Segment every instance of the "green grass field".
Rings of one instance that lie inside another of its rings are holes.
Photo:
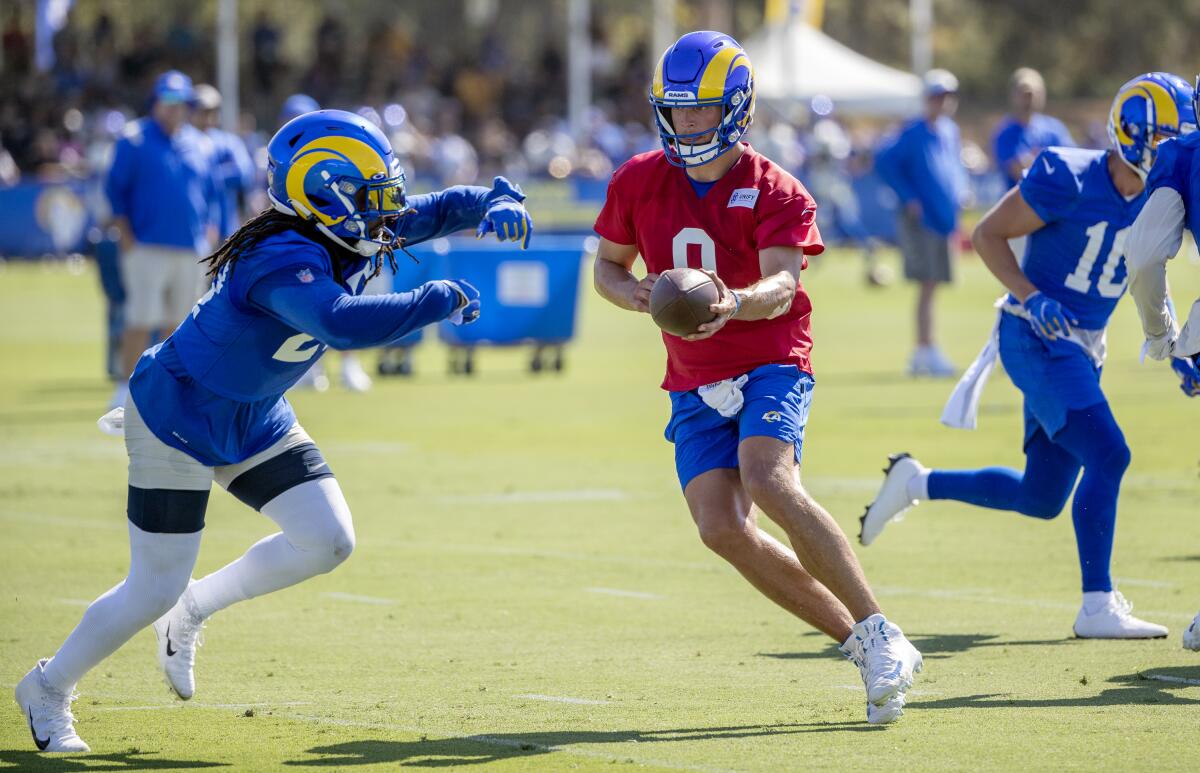
[[[296,410],[337,473],[355,514],[359,549],[340,570],[293,589],[231,608],[211,620],[198,658],[198,695],[187,705],[170,699],[156,669],[152,632],[144,631],[81,683],[77,728],[95,751],[85,758],[39,758],[14,703],[0,715],[0,766],[32,770],[312,769],[414,766],[507,770],[608,769],[614,764],[658,770],[749,771],[853,769],[938,770],[1194,770],[1200,713],[1200,655],[1181,650],[1180,633],[1200,605],[1200,523],[1196,518],[1199,402],[1185,401],[1164,365],[1136,361],[1141,335],[1131,302],[1118,309],[1109,343],[1108,392],[1134,452],[1118,522],[1116,572],[1139,614],[1172,627],[1165,642],[1086,642],[1069,637],[1078,602],[1078,572],[1069,514],[1049,523],[955,505],[923,505],[860,556],[886,610],[926,654],[926,670],[899,725],[868,727],[858,674],[827,641],[767,602],[699,543],[674,479],[671,448],[662,438],[668,400],[657,388],[663,354],[648,318],[617,311],[597,299],[584,287],[579,333],[563,376],[529,376],[523,351],[483,351],[474,379],[448,377],[441,346],[422,348],[415,380],[380,380],[369,394],[296,394]],[[101,376],[101,299],[92,271],[9,264],[0,274],[0,681],[7,692],[39,656],[50,656],[92,599],[123,578],[127,563],[124,446],[95,429],[110,389]],[[817,393],[804,456],[804,482],[853,536],[887,453],[907,449],[932,465],[1020,464],[1021,415],[1018,394],[999,373],[985,395],[979,431],[942,429],[937,418],[951,384],[902,378],[910,341],[911,288],[865,289],[856,257],[834,251],[804,277],[815,306]],[[945,297],[940,322],[950,355],[965,366],[990,330],[997,287],[975,259],[964,259],[959,284]],[[213,494],[197,577],[222,565],[272,528],[219,489]],[[1200,290],[1197,272],[1181,258],[1172,278],[1183,309]]]

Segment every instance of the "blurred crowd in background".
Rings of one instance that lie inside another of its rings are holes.
[[[280,124],[282,104],[291,93],[306,93],[322,106],[354,110],[383,126],[417,188],[487,181],[496,173],[523,180],[542,178],[603,180],[627,157],[659,146],[651,127],[645,95],[654,60],[646,40],[613,45],[614,33],[599,15],[591,28],[594,100],[587,138],[579,144],[566,126],[566,63],[560,42],[546,37],[532,53],[510,36],[483,33],[475,46],[455,46],[445,35],[422,37],[408,19],[369,25],[365,42],[336,15],[326,15],[316,23],[303,62],[286,56],[281,14],[260,8],[252,13],[241,42],[243,99],[239,134],[260,170],[265,166],[265,142]],[[53,62],[44,73],[35,66],[33,5],[16,3],[3,16],[0,91],[0,186],[23,180],[54,181],[104,172],[114,143],[130,120],[145,112],[153,79],[167,68],[179,68],[200,83],[211,82],[215,71],[213,24],[196,19],[188,6],[177,6],[166,24],[124,19],[102,6],[84,22],[73,12],[52,40]],[[837,112],[801,110],[785,116],[760,105],[750,142],[810,185],[834,199],[849,180],[871,168],[871,155],[887,125],[876,122],[841,124]],[[963,162],[991,199],[1001,190],[988,143],[989,125],[964,131]],[[1102,125],[1075,126],[1079,144],[1103,145]]]
[[[479,47],[449,58],[400,21],[373,28],[365,45],[351,45],[345,25],[332,15],[323,17],[313,33],[309,63],[300,65],[283,57],[281,20],[270,12],[259,11],[245,36],[243,85],[255,97],[244,106],[239,134],[261,163],[264,143],[278,126],[281,106],[290,93],[306,93],[322,106],[356,111],[384,127],[411,175],[445,185],[488,179],[494,174],[566,176],[575,172],[601,178],[631,154],[658,146],[650,130],[645,88],[651,63],[643,46],[628,58],[618,58],[607,47],[603,27],[595,26],[593,69],[596,100],[588,146],[579,148],[565,128],[565,59],[552,45],[529,61],[510,62],[510,40],[486,36]],[[153,79],[166,69],[181,69],[199,83],[213,80],[213,28],[200,25],[182,10],[164,30],[148,26],[121,37],[130,45],[118,46],[113,15],[102,11],[88,27],[72,19],[53,37],[54,62],[46,73],[35,68],[32,8],[13,5],[3,21],[3,78],[0,87],[0,182],[11,184],[24,177],[51,180],[103,170],[114,139],[146,108]]]

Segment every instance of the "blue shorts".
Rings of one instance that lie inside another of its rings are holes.
[[[685,488],[694,477],[713,469],[738,467],[738,447],[742,439],[754,436],[772,437],[794,445],[795,461],[800,462],[803,441],[814,385],[813,377],[793,365],[774,364],[759,367],[749,372],[747,381],[742,388],[744,403],[740,413],[728,419],[703,402],[696,390],[669,393],[673,412],[665,432],[666,439],[675,445],[675,462],[681,488]]]
[[[1025,447],[1040,428],[1052,440],[1066,425],[1068,413],[1108,402],[1100,386],[1101,371],[1082,347],[1069,341],[1046,342],[1036,335],[1027,321],[1010,314],[1003,314],[999,334],[1001,360],[1011,380],[1024,395]]]

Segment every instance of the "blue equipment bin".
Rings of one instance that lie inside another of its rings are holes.
[[[465,279],[480,291],[482,314],[476,323],[458,326],[443,322],[439,327],[439,337],[450,346],[537,344],[564,344],[574,336],[578,302],[580,266],[585,253],[583,237],[535,236],[528,250],[520,250],[512,244],[463,239],[436,240],[428,249],[437,257],[440,277]]]
[[[512,243],[498,243],[493,239],[452,238],[432,241],[414,250],[423,262],[435,265],[435,277],[466,279],[479,290],[482,310],[479,320],[471,324],[459,326],[444,322],[438,328],[439,338],[453,349],[464,351],[467,356],[461,362],[451,361],[452,372],[471,373],[473,369],[470,351],[477,346],[504,346],[532,344],[535,348],[530,367],[535,372],[545,369],[563,370],[562,346],[572,339],[575,333],[581,264],[586,253],[585,236],[535,236],[528,250],[521,250]],[[552,360],[543,364],[543,350],[553,349]]]

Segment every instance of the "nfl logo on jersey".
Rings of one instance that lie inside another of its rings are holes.
[[[314,281],[314,276],[309,268],[303,268],[295,274],[301,283],[310,283]]]

